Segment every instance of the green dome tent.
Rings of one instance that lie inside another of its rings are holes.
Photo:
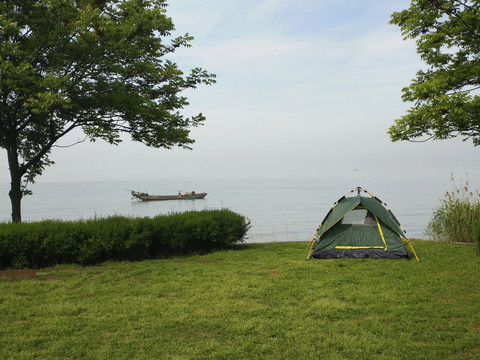
[[[412,245],[398,221],[388,207],[379,198],[358,186],[338,200],[329,211],[309,245],[308,259],[312,257],[321,259],[346,257],[359,258],[410,258],[410,254],[406,249],[404,243],[408,243],[417,261],[418,258]],[[357,191],[357,196],[347,197],[347,194]],[[361,196],[362,192],[371,196]]]

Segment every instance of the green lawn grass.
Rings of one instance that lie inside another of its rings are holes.
[[[421,261],[364,259],[306,260],[306,243],[252,244],[240,250],[223,251],[206,255],[137,262],[107,263],[92,267],[62,266],[38,270],[35,278],[13,279],[0,275],[0,359],[476,359],[480,358],[480,259],[476,254],[476,246],[420,241],[413,241]]]

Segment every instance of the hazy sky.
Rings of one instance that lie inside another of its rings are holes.
[[[391,13],[408,7],[408,0],[296,0],[249,0],[243,1],[221,0],[171,0],[166,13],[173,18],[178,34],[188,33],[194,36],[193,47],[179,51],[172,57],[185,71],[197,66],[217,74],[217,84],[186,92],[191,105],[183,111],[186,116],[202,112],[207,118],[204,126],[192,130],[192,137],[196,140],[193,151],[180,149],[168,150],[148,148],[141,144],[126,141],[116,147],[101,142],[80,144],[71,148],[56,149],[52,157],[56,164],[48,169],[38,181],[180,178],[331,177],[355,172],[383,175],[392,174],[410,176],[432,171],[448,176],[451,171],[476,171],[479,151],[471,143],[455,140],[421,143],[391,143],[386,132],[395,119],[404,114],[409,105],[401,101],[401,88],[409,85],[416,72],[423,64],[416,53],[414,41],[403,41],[399,28],[388,24]],[[9,182],[5,151],[0,163],[0,182]],[[81,136],[76,133],[70,140]]]

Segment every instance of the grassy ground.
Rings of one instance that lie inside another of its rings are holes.
[[[57,267],[24,273],[0,272],[0,359],[346,359],[480,359],[480,257],[475,255],[476,246],[416,241],[414,245],[421,261],[367,259],[305,260],[306,243],[283,243],[250,245],[244,249],[221,252],[208,255],[128,263],[111,263],[90,267]],[[28,275],[23,279],[14,279],[19,274]]]

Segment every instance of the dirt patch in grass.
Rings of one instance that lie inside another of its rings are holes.
[[[32,269],[25,268],[23,269],[19,269],[1,270],[0,273],[0,277],[4,277],[10,280],[20,280],[30,278],[37,278],[37,271]]]
[[[280,270],[274,269],[269,269],[268,271],[267,269],[269,276],[274,277],[281,275],[282,272]]]
[[[23,269],[16,269],[0,270],[0,277],[3,277],[9,280],[37,279],[47,281],[52,281],[61,279],[57,276],[52,274],[47,274],[40,272],[34,269],[25,268]]]

